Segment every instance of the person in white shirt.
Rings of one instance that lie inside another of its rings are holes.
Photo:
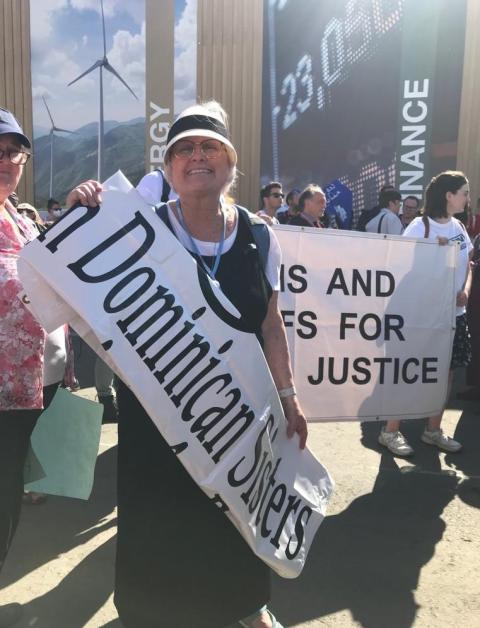
[[[137,186],[137,190],[148,204],[149,203],[155,205],[161,202],[166,202],[169,200],[176,200],[178,197],[175,191],[166,180],[163,171],[159,169],[157,169],[145,175],[140,181]]]
[[[447,400],[450,392],[453,373],[454,369],[467,366],[470,361],[471,351],[466,316],[466,306],[470,292],[471,278],[470,258],[473,247],[463,224],[453,216],[462,211],[470,200],[468,180],[462,172],[452,171],[445,171],[433,178],[426,190],[424,216],[415,218],[404,231],[405,236],[438,240],[440,244],[457,242],[456,303],[456,326],[450,367],[449,384]],[[442,414],[428,418],[421,440],[425,443],[436,446],[441,450],[454,453],[461,450],[462,446],[459,442],[445,435],[441,428]],[[395,455],[408,456],[413,454],[413,449],[399,430],[401,421],[388,421],[379,436],[379,442]]]
[[[284,196],[281,183],[277,182],[271,182],[261,188],[260,195],[262,204],[262,208],[256,214],[263,219],[268,225],[279,224],[276,214],[283,202]]]
[[[403,226],[398,216],[401,204],[401,195],[397,190],[389,189],[381,192],[379,199],[380,212],[366,224],[365,231],[372,233],[380,233],[394,235],[401,235],[403,231]]]

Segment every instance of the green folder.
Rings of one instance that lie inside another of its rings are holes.
[[[73,394],[59,387],[49,408],[40,415],[31,437],[30,449],[24,469],[25,490],[88,500],[92,489],[94,474],[100,439],[103,409],[102,405]]]

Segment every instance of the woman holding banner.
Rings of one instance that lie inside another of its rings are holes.
[[[119,474],[118,478],[119,518],[115,601],[122,623],[128,628],[156,628],[160,626],[182,628],[220,628],[236,622],[255,628],[281,627],[265,605],[269,598],[269,568],[254,555],[238,532],[222,512],[192,480],[131,391],[121,381],[118,386],[119,426]],[[287,433],[291,438],[297,432],[300,447],[305,448],[307,425],[295,394],[284,327],[277,303],[281,255],[275,236],[264,223],[226,200],[236,174],[237,153],[229,138],[225,113],[217,102],[186,109],[171,127],[166,145],[165,176],[180,198],[158,208],[151,220],[161,219],[202,268],[221,288],[259,339],[281,399],[288,424]],[[68,205],[78,202],[96,206],[101,200],[101,185],[90,180],[69,194]],[[251,224],[262,222],[262,234],[268,234],[266,256],[262,259],[261,245],[255,241]]]
[[[463,211],[470,200],[468,180],[462,172],[446,171],[432,178],[426,190],[423,216],[415,218],[406,228],[403,235],[407,237],[427,238],[431,240],[438,240],[440,244],[457,243],[456,301],[456,327],[454,336],[447,397],[449,397],[454,370],[468,365],[471,357],[470,341],[467,324],[466,306],[470,292],[471,282],[470,258],[473,247],[464,225],[453,216]],[[445,435],[441,428],[442,414],[429,418],[421,439],[424,443],[435,446],[444,451],[454,453],[460,451],[462,446],[459,442]],[[395,455],[408,456],[413,454],[413,449],[399,430],[401,421],[388,421],[379,437],[379,442]]]

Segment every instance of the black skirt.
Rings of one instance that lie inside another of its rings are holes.
[[[464,367],[469,365],[471,361],[471,347],[470,336],[468,327],[466,314],[463,314],[456,317],[456,325],[453,343],[452,354],[450,366],[451,370]]]
[[[126,628],[222,628],[253,613],[268,601],[270,594],[270,570],[254,554],[233,525],[192,480],[131,391],[119,381],[118,388],[119,422],[118,495],[118,536],[116,570],[115,602],[121,621]]]

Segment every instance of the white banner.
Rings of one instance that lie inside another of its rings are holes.
[[[285,226],[275,228],[283,253],[282,286],[279,303],[287,330],[296,386],[302,406],[310,421],[404,419],[440,414],[445,401],[455,319],[455,245],[441,246],[434,242],[373,234]]]
[[[132,389],[172,449],[198,485],[221,507],[255,552],[280,575],[293,578],[300,573],[316,531],[323,518],[332,483],[327,472],[308,449],[300,451],[297,437],[289,441],[286,436],[286,423],[273,380],[256,337],[242,331],[239,314],[155,214],[120,173],[111,179],[100,209],[77,208],[68,213],[48,231],[24,248],[18,269],[34,312],[48,331],[68,321]]]

